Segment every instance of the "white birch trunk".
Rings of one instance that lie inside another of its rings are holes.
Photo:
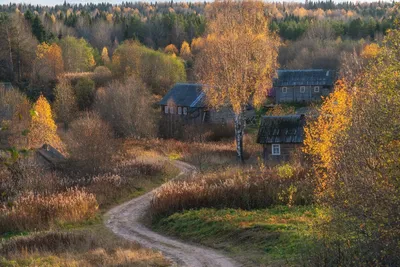
[[[237,158],[238,162],[242,163],[244,162],[243,151],[243,139],[245,124],[244,115],[243,117],[243,112],[242,112],[238,114],[235,114],[235,136],[236,144]]]

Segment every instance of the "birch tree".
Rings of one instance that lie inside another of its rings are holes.
[[[235,134],[238,161],[243,162],[243,138],[245,126],[245,118],[244,113],[248,104],[252,103],[256,106],[261,105],[267,94],[268,89],[272,87],[272,80],[276,72],[279,41],[276,35],[269,31],[268,20],[264,10],[262,2],[250,1],[237,1],[226,0],[213,3],[207,15],[209,20],[207,35],[204,48],[198,55],[196,59],[195,71],[200,82],[207,85],[206,95],[209,105],[217,109],[224,105],[230,107],[235,115]]]

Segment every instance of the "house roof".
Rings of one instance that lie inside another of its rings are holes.
[[[203,85],[199,84],[178,83],[174,85],[174,86],[163,98],[159,103],[161,105],[167,105],[171,102],[178,106],[184,106],[188,107],[195,108],[205,107],[205,94],[203,90]]]
[[[50,145],[46,144],[44,144],[41,148],[37,150],[38,155],[39,155],[43,158],[49,163],[55,165],[58,163],[65,161],[65,158],[63,154],[62,154],[56,149]]]
[[[304,131],[305,119],[304,115],[290,115],[286,116],[262,116],[257,139],[257,143],[263,144],[296,143],[303,143],[304,137]]]
[[[322,69],[306,69],[304,70],[278,70],[278,78],[274,82],[274,86],[303,86],[310,85],[329,86],[333,85],[334,81],[334,71],[330,70]]]
[[[3,87],[7,90],[12,90],[13,88],[12,84],[9,82],[0,82],[0,87]]]

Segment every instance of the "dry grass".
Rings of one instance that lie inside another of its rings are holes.
[[[131,146],[140,147],[144,150],[150,150],[157,151],[173,160],[178,159],[195,165],[201,171],[210,170],[237,164],[236,157],[236,148],[233,140],[228,140],[217,142],[184,142],[172,139],[144,139],[140,140],[131,140]],[[262,149],[260,145],[256,144],[254,134],[247,134],[244,138],[245,157],[246,163],[251,164],[257,163],[257,162],[261,156]]]
[[[208,207],[217,208],[231,208],[252,209],[269,207],[273,205],[304,205],[312,202],[313,185],[306,178],[305,171],[300,168],[294,169],[289,176],[281,177],[276,169],[261,169],[252,168],[244,170],[239,168],[234,168],[223,171],[207,173],[202,175],[194,180],[184,181],[173,181],[166,184],[157,191],[152,201],[152,212],[156,215],[168,215],[179,211],[193,209]]]
[[[0,233],[20,231],[35,229],[48,229],[55,225],[78,222],[84,220],[93,219],[96,215],[98,209],[98,205],[95,196],[83,190],[75,188],[71,188],[64,192],[50,195],[46,195],[34,194],[31,192],[21,196],[14,201],[0,207]]]
[[[0,265],[3,266],[105,266],[167,266],[170,264],[160,253],[141,248],[139,245],[129,242],[117,239],[109,232],[101,227],[92,231],[83,231],[77,230],[73,232],[49,232],[36,234],[28,237],[19,237],[0,243]]]

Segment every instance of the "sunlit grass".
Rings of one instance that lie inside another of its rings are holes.
[[[173,214],[154,223],[155,229],[181,238],[228,251],[232,256],[245,263],[250,264],[275,264],[284,262],[288,264],[292,264],[300,259],[301,253],[309,247],[313,236],[312,225],[319,219],[319,213],[324,212],[313,206],[292,207],[282,206],[276,206],[269,209],[261,209],[249,211],[238,209],[209,209],[191,210]]]

